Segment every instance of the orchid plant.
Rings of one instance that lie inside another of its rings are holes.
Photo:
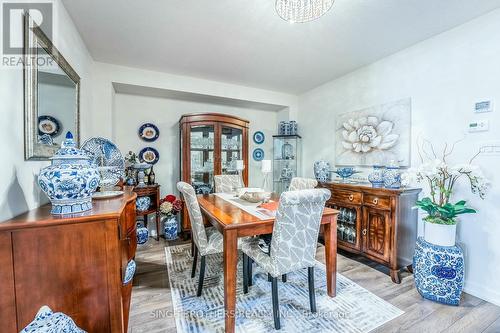
[[[457,222],[456,217],[461,214],[476,213],[476,210],[467,206],[465,200],[461,200],[454,203],[450,202],[455,186],[460,179],[467,179],[470,185],[471,192],[478,195],[483,200],[489,186],[488,180],[484,176],[480,168],[472,163],[479,153],[473,156],[468,164],[449,165],[447,159],[451,154],[456,143],[449,149],[446,144],[441,158],[437,157],[434,148],[430,142],[424,141],[423,145],[419,145],[419,153],[422,163],[419,167],[409,169],[402,177],[403,184],[407,185],[414,181],[421,183],[427,183],[430,190],[430,196],[424,198],[416,202],[416,206],[420,208],[428,214],[423,220],[431,223],[449,225],[455,225]],[[430,153],[426,151],[426,144],[428,151],[430,148]]]

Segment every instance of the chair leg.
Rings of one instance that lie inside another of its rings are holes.
[[[279,299],[278,301],[278,281],[276,277],[272,277],[272,300],[273,310],[274,326],[276,330],[280,330],[281,327],[280,322]]]
[[[282,276],[282,282],[286,283],[287,281],[287,276],[288,275],[284,274]]]
[[[314,313],[316,313],[316,304],[315,297],[314,278],[314,267],[308,267],[308,276],[309,292],[309,296],[311,312]]]
[[[268,282],[272,282],[272,277],[268,272]]]
[[[205,256],[201,256],[201,261],[199,277],[198,284],[197,296],[200,297],[202,293],[203,284],[204,280],[205,270],[205,261],[206,257]]]
[[[243,253],[243,265],[242,263],[243,269],[243,290],[244,294],[247,294],[248,292],[248,259],[249,259],[247,255]]]
[[[198,254],[198,250],[196,246],[194,246],[193,251],[193,262],[192,267],[191,278],[194,278],[195,276],[197,261]]]
[[[248,286],[252,286],[253,284],[253,274],[252,276],[253,260],[249,257],[247,255],[248,261]]]

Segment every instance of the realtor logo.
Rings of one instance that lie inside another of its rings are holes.
[[[30,16],[33,20],[41,29],[50,40],[52,40],[53,24],[53,4],[48,2],[2,2],[2,20],[3,54],[4,56],[13,55],[23,55],[23,23],[24,13],[28,12]]]

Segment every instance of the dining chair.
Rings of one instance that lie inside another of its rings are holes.
[[[316,312],[316,306],[314,288],[314,270],[316,249],[321,220],[326,201],[331,197],[330,191],[323,189],[310,189],[298,191],[288,191],[281,194],[273,229],[270,253],[267,254],[260,250],[257,238],[244,239],[241,244],[243,255],[243,287],[244,293],[248,292],[248,283],[252,278],[249,268],[251,259],[267,272],[272,284],[272,297],[274,324],[276,330],[281,328],[278,298],[278,277],[304,268],[308,268],[309,297],[311,312]]]
[[[291,191],[308,189],[312,189],[316,187],[318,183],[317,180],[309,178],[294,177],[292,179],[288,190]]]
[[[215,177],[214,175],[215,191],[217,193],[233,193],[236,188],[240,188],[244,186],[241,183],[241,179],[239,175],[216,175]]]
[[[205,228],[201,212],[194,188],[190,184],[183,182],[177,182],[177,189],[182,193],[189,216],[192,229],[192,235],[195,246],[194,247],[194,257],[191,274],[191,278],[194,278],[196,271],[198,253],[201,258],[200,270],[197,291],[197,297],[201,296],[205,272],[206,256],[211,254],[222,253],[223,251],[223,235],[213,227]]]

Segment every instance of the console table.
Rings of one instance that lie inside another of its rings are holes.
[[[136,186],[132,189],[137,195],[137,197],[142,197],[147,196],[151,198],[151,205],[148,210],[144,211],[137,211],[137,216],[144,216],[144,222],[146,228],[148,221],[148,216],[153,213],[157,215],[155,216],[156,228],[156,235],[155,239],[159,242],[160,229],[159,231],[160,223],[160,215],[159,211],[160,201],[160,184],[155,184],[153,185]]]
[[[416,188],[396,189],[374,188],[368,183],[351,184],[347,183],[328,182],[326,183],[319,183],[318,187],[328,188],[331,192],[331,199],[327,202],[328,206],[339,210],[337,235],[338,239],[338,247],[349,252],[356,253],[386,266],[390,269],[390,275],[393,282],[400,284],[401,280],[399,272],[401,268],[407,267],[411,271],[412,258],[417,237],[417,223],[418,217],[417,210],[413,209],[421,189]]]
[[[0,315],[1,331],[7,333],[18,332],[31,322],[41,306],[47,305],[54,311],[63,312],[71,317],[79,327],[88,332],[127,332],[132,283],[123,285],[127,264],[136,254],[135,202],[136,194],[125,188],[125,194],[120,197],[106,200],[93,200],[93,210],[82,213],[58,216],[50,214],[50,204],[40,207],[0,224]]]

